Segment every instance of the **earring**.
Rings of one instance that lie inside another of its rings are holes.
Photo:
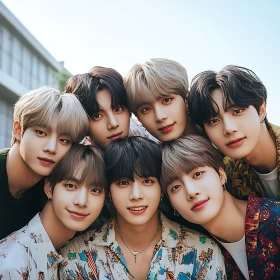
[[[178,211],[174,208],[174,216],[179,216],[179,215]]]
[[[160,199],[161,203],[163,200],[163,195]]]
[[[225,178],[225,181],[223,185],[222,186],[224,191],[226,191],[227,178],[226,180]]]
[[[109,196],[109,201],[112,202],[112,198],[110,197]]]

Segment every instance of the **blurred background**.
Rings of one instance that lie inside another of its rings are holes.
[[[43,85],[50,85],[61,89],[66,79],[72,75],[86,72],[95,65],[110,67],[125,75],[134,63],[142,63],[151,57],[164,57],[177,61],[187,69],[190,81],[199,72],[209,69],[219,71],[227,64],[235,64],[252,69],[261,79],[268,91],[268,121],[280,125],[280,115],[279,111],[280,97],[278,85],[280,58],[280,0],[237,0],[233,1],[217,0],[208,1],[204,0],[143,0],[139,1],[117,0],[66,0],[2,0],[0,4],[0,148],[10,147],[13,105],[21,94]]]

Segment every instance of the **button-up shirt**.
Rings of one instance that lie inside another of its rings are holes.
[[[160,216],[162,228],[162,238],[155,247],[149,273],[146,279],[177,279],[181,280],[188,279],[226,279],[225,273],[224,260],[218,245],[211,239],[197,232],[187,228],[169,220],[162,214]],[[65,260],[60,271],[60,275],[62,280],[85,279],[134,279],[130,272],[123,254],[119,245],[115,239],[114,218],[98,230],[92,230],[74,239],[66,246],[61,250]]]
[[[58,265],[63,259],[56,251],[50,239],[41,222],[39,214],[37,214],[25,227],[9,235],[0,241],[0,279],[6,280],[29,279],[39,280],[44,279],[53,280],[58,279]]]

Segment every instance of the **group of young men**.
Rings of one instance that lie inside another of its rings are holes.
[[[151,59],[143,64],[135,64],[124,78],[114,69],[96,66],[88,73],[73,76],[67,82],[63,93],[48,87],[39,88],[24,95],[15,103],[12,148],[0,150],[0,185],[2,192],[0,201],[0,279],[103,279],[280,279],[280,159],[280,127],[269,123],[266,114],[266,88],[252,70],[232,65],[227,66],[219,72],[207,71],[198,74],[189,86],[187,70],[177,62],[166,59]],[[79,144],[82,140],[90,145]]]

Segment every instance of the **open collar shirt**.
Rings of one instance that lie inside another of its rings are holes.
[[[0,241],[0,279],[7,280],[27,280],[31,279],[38,280],[53,280],[58,279],[58,265],[64,259],[56,251],[49,237],[42,224],[38,213],[25,227],[9,235]]]
[[[161,279],[176,279],[180,280],[189,279],[226,279],[224,263],[224,259],[218,246],[212,239],[169,220],[161,213],[160,217],[162,228],[162,238],[155,247],[149,273],[146,279],[152,279],[156,280]],[[129,270],[127,264],[120,247],[115,239],[114,218],[98,230],[89,231],[71,241],[66,247],[62,248],[62,254],[65,260],[60,271],[60,276],[62,280],[85,279],[134,279]]]

